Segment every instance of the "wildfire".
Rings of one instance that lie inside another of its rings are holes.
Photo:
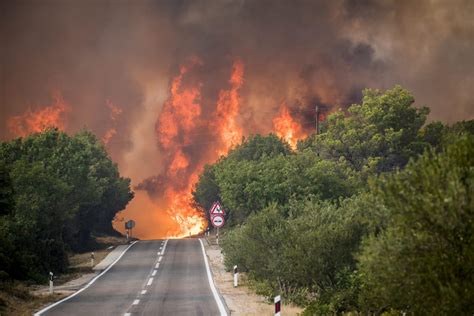
[[[284,102],[280,107],[279,115],[273,119],[273,124],[275,132],[278,136],[288,142],[293,149],[296,149],[297,141],[307,136],[307,135],[303,130],[300,124],[297,123],[290,114],[288,108]]]
[[[180,73],[172,80],[170,90],[170,97],[165,103],[157,120],[156,129],[159,145],[166,153],[165,163],[166,167],[165,175],[167,184],[163,197],[168,215],[178,224],[176,229],[168,232],[168,237],[179,238],[197,234],[204,230],[207,226],[207,221],[204,215],[198,210],[192,207],[192,188],[197,180],[197,175],[201,168],[201,164],[192,163],[190,154],[186,147],[191,144],[192,135],[198,126],[201,112],[200,99],[200,85],[194,86],[184,86],[183,81],[186,74],[194,68],[202,64],[199,59],[193,58],[187,64],[180,67]]]
[[[143,235],[147,238],[165,237],[170,238],[180,238],[198,234],[207,229],[207,220],[202,211],[193,207],[192,191],[205,164],[213,162],[226,153],[242,139],[242,130],[237,121],[241,103],[239,92],[243,84],[244,65],[239,59],[234,62],[228,83],[229,87],[219,91],[214,111],[206,117],[202,116],[201,83],[192,81],[195,68],[202,66],[202,62],[197,58],[193,58],[179,68],[179,74],[170,82],[170,94],[163,106],[156,123],[155,129],[158,145],[163,155],[162,165],[165,169],[157,176],[151,177],[137,186],[138,190],[146,190],[153,199],[152,213],[167,217],[156,221],[157,224],[142,223],[151,227],[144,229]],[[202,146],[199,142],[203,133],[208,133],[215,140]],[[161,227],[156,227],[161,223],[165,224],[167,228],[165,233]]]
[[[108,143],[113,136],[117,133],[116,127],[117,121],[120,116],[122,113],[122,109],[114,104],[109,100],[107,98],[106,103],[106,107],[108,107],[110,111],[110,119],[111,119],[113,123],[113,127],[107,130],[105,134],[103,135],[102,140],[104,144],[108,144]]]
[[[225,155],[228,151],[231,148],[240,142],[242,138],[242,129],[237,124],[236,119],[239,113],[240,105],[240,100],[239,91],[243,83],[243,79],[244,69],[243,64],[239,59],[233,63],[233,70],[229,82],[231,86],[230,90],[220,90],[215,117],[213,126],[214,130],[219,131],[222,142],[222,147],[218,148],[217,152],[218,156]]]
[[[53,93],[53,104],[45,107],[39,108],[35,110],[28,109],[24,114],[12,117],[8,119],[7,124],[10,131],[14,135],[23,137],[33,133],[40,132],[48,128],[54,127],[64,131],[65,127],[64,114],[71,108],[64,100],[62,96],[59,92]]]

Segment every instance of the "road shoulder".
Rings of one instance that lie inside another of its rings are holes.
[[[226,303],[231,315],[247,315],[251,316],[266,315],[274,315],[274,306],[266,302],[265,298],[254,293],[252,290],[245,286],[233,287],[233,274],[229,272],[226,272],[223,263],[223,256],[220,247],[214,244],[209,244],[206,239],[203,239],[204,246],[210,266],[215,284]],[[302,312],[302,309],[297,307],[284,305],[282,309],[285,315],[297,315]]]

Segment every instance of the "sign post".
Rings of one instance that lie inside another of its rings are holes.
[[[214,202],[214,203],[209,211],[210,215],[211,223],[217,230],[216,237],[216,243],[219,244],[219,228],[223,226],[225,222],[224,215],[225,215],[225,211],[224,210],[218,201]]]
[[[126,222],[125,221],[125,226],[127,238],[127,241],[130,238],[132,238],[132,230],[135,226],[135,222],[134,220],[130,220]]]

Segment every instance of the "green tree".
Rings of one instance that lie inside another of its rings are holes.
[[[124,208],[133,195],[130,189],[130,180],[120,177],[116,165],[111,161],[101,143],[90,132],[82,131],[72,137],[55,129],[0,143],[0,160],[2,164],[0,172],[0,190],[2,203],[10,209],[0,215],[0,262],[10,276],[14,278],[24,278],[43,279],[48,271],[61,272],[67,267],[67,251],[71,249],[76,250],[87,249],[91,240],[91,232],[108,233],[112,231],[111,221],[117,212]]]
[[[335,161],[346,160],[354,170],[372,172],[386,172],[405,166],[410,157],[414,157],[422,153],[429,144],[420,137],[420,132],[426,120],[429,109],[425,107],[419,108],[414,108],[414,97],[406,90],[398,86],[383,93],[378,90],[367,89],[363,91],[362,104],[355,104],[349,107],[347,116],[340,110],[328,116],[326,124],[326,131],[314,137],[311,147],[323,158]]]
[[[452,143],[441,153],[437,154],[433,151],[425,153],[418,161],[410,163],[405,170],[382,178],[375,189],[383,204],[387,207],[390,217],[387,229],[377,236],[368,239],[360,256],[360,275],[363,282],[361,300],[365,309],[379,311],[389,307],[401,310],[412,311],[416,314],[461,315],[471,315],[474,311],[474,165],[474,137],[464,136]]]

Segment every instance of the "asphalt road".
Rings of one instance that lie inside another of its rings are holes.
[[[198,239],[164,240],[140,241],[131,247],[115,265],[82,292],[42,313],[41,315],[202,315],[221,315],[218,304],[210,286],[201,245]]]

